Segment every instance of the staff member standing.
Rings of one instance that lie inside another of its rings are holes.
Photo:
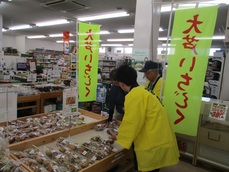
[[[160,97],[160,93],[162,81],[162,78],[160,74],[159,73],[159,64],[155,62],[151,61],[146,61],[144,67],[140,70],[138,71],[140,72],[144,72],[144,76],[148,79],[148,81],[145,86],[145,88],[149,91],[153,93],[158,97]]]
[[[127,149],[131,149],[132,143],[134,146],[134,150],[136,154],[137,163],[139,171],[150,172],[157,172],[163,167],[173,165],[179,163],[179,153],[176,140],[175,134],[172,129],[168,115],[165,110],[156,96],[152,94],[143,87],[138,85],[137,80],[137,73],[135,69],[129,66],[122,66],[117,69],[116,73],[117,79],[121,88],[126,92],[128,92],[125,97],[124,110],[124,116],[118,131],[117,137],[112,131],[110,138],[117,141],[120,145]]]

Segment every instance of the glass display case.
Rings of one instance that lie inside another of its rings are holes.
[[[205,99],[202,103],[202,109],[200,117],[200,123],[198,135],[197,154],[196,153],[197,158],[197,162],[200,161],[207,163],[224,170],[228,171],[229,169],[229,113],[229,101],[217,100],[209,99]]]

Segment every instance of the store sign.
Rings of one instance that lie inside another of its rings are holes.
[[[92,101],[96,100],[96,94],[98,75],[98,59],[99,53],[100,27],[101,26],[97,25],[88,24],[80,22],[79,25],[79,49],[78,53],[79,67],[78,79],[79,95],[79,101],[83,102],[88,101]]]
[[[64,116],[68,116],[77,114],[78,110],[78,100],[77,91],[77,87],[72,87],[68,89],[64,89],[63,94],[63,114]]]
[[[171,44],[175,45],[175,47],[171,52],[175,52],[169,55],[165,86],[163,103],[169,115],[175,130],[175,132],[193,136],[196,136],[197,132],[201,103],[202,93],[209,54],[218,10],[217,6],[211,6],[213,7],[198,8],[183,10],[176,10],[174,20]]]
[[[212,103],[209,115],[210,118],[214,118],[215,119],[224,121],[226,120],[226,116],[228,108],[228,106],[223,104],[213,103]]]
[[[63,45],[64,53],[67,54],[70,52],[70,47],[69,43],[70,39],[70,32],[65,31],[64,33],[63,31]]]

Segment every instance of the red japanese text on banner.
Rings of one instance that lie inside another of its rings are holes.
[[[100,29],[100,25],[88,24],[80,22],[79,25],[79,71],[78,76],[79,82],[78,80],[79,94],[79,101],[83,102],[88,101],[92,101],[96,100],[96,94],[98,75],[98,59],[99,51]]]
[[[177,10],[175,13],[172,33],[171,48],[170,54],[168,60],[168,66],[167,70],[163,102],[172,122],[175,132],[193,136],[196,136],[201,104],[202,93],[204,84],[204,81],[207,65],[216,19],[218,10],[218,6],[213,6],[211,7],[199,8],[184,10]]]

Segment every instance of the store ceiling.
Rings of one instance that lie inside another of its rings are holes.
[[[122,11],[123,10],[129,12],[131,15],[127,17],[109,19],[93,21],[90,23],[101,24],[101,30],[107,30],[112,33],[109,35],[101,35],[102,43],[108,43],[106,40],[110,38],[133,38],[133,33],[123,34],[116,33],[118,29],[125,29],[134,28],[135,18],[136,0],[14,0],[10,1],[6,0],[0,0],[0,12],[3,16],[3,27],[8,28],[14,26],[27,24],[34,25],[34,23],[47,21],[51,20],[62,19],[67,19],[72,21],[71,23],[59,25],[42,27],[34,27],[29,29],[10,31],[3,32],[3,35],[8,35],[17,36],[24,35],[28,36],[35,35],[45,35],[61,33],[64,31],[68,31],[74,34],[76,33],[76,24],[75,22],[76,18],[81,16],[96,15],[105,13]],[[225,28],[228,5],[224,5],[219,7],[219,11],[214,35],[223,36]],[[165,12],[167,13],[162,13],[160,26],[166,30],[159,33],[159,37],[166,37],[169,20],[169,12]],[[213,40],[212,47],[224,47],[223,40]],[[57,40],[61,40],[61,38],[46,38],[45,40],[55,41]],[[171,2],[168,0],[162,0],[164,5]],[[175,3],[180,2],[182,0],[175,0]],[[54,5],[51,3],[58,1],[58,3]],[[125,42],[125,44],[134,43],[132,42]],[[121,43],[120,41],[115,43]],[[74,39],[75,37],[70,38]]]

